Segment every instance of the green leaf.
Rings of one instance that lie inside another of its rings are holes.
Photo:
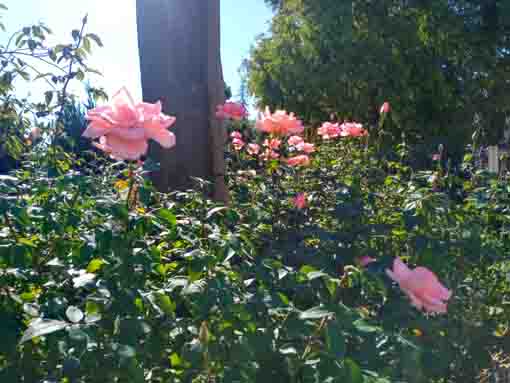
[[[176,304],[171,299],[168,295],[161,293],[156,293],[158,294],[155,294],[157,303],[160,308],[166,315],[170,316],[174,314],[176,309]]]
[[[341,326],[335,321],[329,323],[325,330],[326,334],[326,343],[329,351],[336,359],[340,360],[344,358],[346,351],[346,343],[344,335]]]
[[[90,273],[95,273],[101,269],[106,262],[102,259],[94,259],[90,261],[88,266],[87,267],[87,272]]]
[[[325,310],[319,307],[315,307],[300,313],[299,318],[303,320],[314,319],[320,319],[331,316],[334,313]]]
[[[177,222],[176,216],[169,210],[167,209],[161,209],[155,214],[166,223],[173,227],[174,226],[176,226]]]
[[[212,209],[207,212],[206,219],[208,219],[212,217],[214,215],[220,212],[228,209],[227,207],[223,206],[219,207],[216,207]]]
[[[360,367],[351,359],[345,359],[344,364],[344,382],[347,383],[363,383],[363,376]]]
[[[38,319],[33,321],[28,328],[24,333],[23,337],[21,338],[20,343],[23,343],[33,338],[50,334],[64,329],[70,325],[66,322],[54,320],[48,320]]]
[[[37,248],[37,246],[31,239],[25,238],[18,238],[18,243],[34,248]]]
[[[99,47],[103,47],[103,44],[101,40],[97,35],[93,33],[90,33],[85,36],[93,40],[94,40]]]
[[[170,359],[171,366],[175,368],[176,367],[178,367],[182,365],[182,360],[178,354],[174,352],[174,353],[171,354]]]
[[[78,70],[75,75],[77,80],[82,81],[84,80],[85,76],[84,72],[82,70]]]
[[[356,329],[361,332],[368,333],[372,333],[376,332],[381,331],[381,328],[376,326],[371,325],[366,322],[362,319],[358,319],[360,320],[356,320],[353,324]]]
[[[91,53],[91,47],[90,40],[89,38],[85,36],[83,39],[83,48],[89,53]]]

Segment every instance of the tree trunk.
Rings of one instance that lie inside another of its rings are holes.
[[[167,151],[154,144],[151,148],[150,156],[161,163],[161,169],[154,176],[155,185],[162,191],[187,188],[191,185],[191,177],[198,177],[214,181],[214,198],[226,202],[228,197],[224,179],[225,166],[224,159],[224,148],[226,140],[226,132],[222,125],[215,117],[216,106],[224,102],[224,84],[222,74],[220,55],[220,0],[137,0],[137,20],[143,100],[150,102],[162,100],[164,113],[177,116],[177,121],[173,129],[177,138],[177,146]]]

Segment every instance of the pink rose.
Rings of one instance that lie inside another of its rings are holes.
[[[310,164],[310,160],[308,156],[306,155],[299,155],[287,159],[287,164],[290,166],[295,167],[302,166],[306,166]]]
[[[237,138],[238,139],[242,139],[242,134],[238,131],[233,131],[230,135],[231,138],[233,139]]]
[[[306,193],[300,193],[294,197],[293,200],[293,205],[298,209],[304,209],[307,205],[307,198]]]
[[[386,114],[390,112],[391,108],[389,102],[384,102],[381,107],[380,110],[380,114]]]
[[[325,140],[328,140],[332,138],[336,138],[340,136],[342,130],[339,125],[338,123],[332,124],[334,123],[326,122],[318,129],[317,133]]]
[[[277,150],[280,146],[281,144],[281,140],[273,138],[273,139],[268,140],[268,139],[265,140],[263,144],[264,146],[268,147],[273,150]]]
[[[296,146],[296,147],[298,150],[308,154],[315,152],[315,148],[314,144],[304,142]]]
[[[260,113],[259,118],[256,123],[256,128],[261,131],[267,133],[279,136],[285,136],[293,134],[301,134],[304,130],[304,128],[301,121],[296,118],[293,113],[288,114],[285,110],[277,110],[273,114],[267,106],[264,113]]]
[[[260,150],[260,146],[258,144],[254,144],[252,143],[247,145],[247,152],[251,155],[256,155],[258,154]]]
[[[443,286],[439,281],[436,275],[431,271],[424,267],[418,267],[412,270],[398,257],[394,259],[393,270],[386,270],[387,275],[393,280],[398,283],[401,289],[411,300],[412,305],[419,309],[424,309],[429,312],[438,313],[446,313],[447,309],[446,301],[448,301],[452,295],[450,291]]]
[[[356,137],[365,136],[369,133],[364,129],[362,124],[353,122],[344,122],[341,126],[341,131],[340,135],[343,137]]]
[[[244,147],[245,143],[242,139],[236,138],[235,138],[232,140],[232,144],[235,150],[237,151],[241,150]]]
[[[294,147],[299,145],[303,143],[304,143],[304,141],[302,137],[296,135],[292,135],[294,136],[289,137],[288,141],[287,141],[290,146],[294,146]]]
[[[160,102],[154,104],[141,102],[136,104],[127,90],[123,88],[113,96],[110,105],[102,106],[89,110],[86,117],[90,122],[82,136],[89,138],[100,138],[99,143],[93,143],[96,147],[108,153],[114,158],[128,160],[137,160],[147,152],[149,139],[155,140],[166,149],[175,146],[176,141],[175,135],[167,130],[175,123],[175,117],[169,116],[162,113],[162,106]]]
[[[241,104],[234,102],[227,102],[223,105],[218,105],[217,108],[216,117],[220,119],[226,119],[241,120],[247,117],[248,114],[246,108]]]
[[[280,157],[279,153],[276,152],[268,148],[260,155],[260,158],[265,161],[267,161],[273,159],[277,159]]]

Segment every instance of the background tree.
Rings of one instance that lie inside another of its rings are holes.
[[[225,88],[222,76],[220,57],[220,0],[207,1],[197,0],[182,1],[174,0],[137,0],[137,16],[142,84],[144,100],[151,102],[162,99],[164,112],[177,117],[177,122],[174,129],[177,137],[177,146],[168,151],[154,146],[151,150],[151,155],[161,163],[160,171],[155,175],[155,182],[161,190],[189,187],[191,176],[214,180],[216,198],[226,200],[226,190],[224,182],[224,165],[223,154],[225,139],[225,133],[219,121],[215,119],[216,106],[224,102],[225,96]]]
[[[335,113],[342,119],[360,119],[376,126],[379,104],[388,99],[392,104],[395,124],[389,130],[397,140],[403,130],[411,141],[431,144],[446,143],[451,154],[458,157],[475,129],[474,120],[480,121],[487,141],[494,141],[499,138],[510,110],[510,39],[509,4],[503,1],[383,0],[344,1],[332,0],[288,0],[284,1],[267,1],[276,11],[270,33],[260,38],[252,52],[250,67],[250,88],[261,104],[287,108],[294,111],[311,124],[317,123]]]

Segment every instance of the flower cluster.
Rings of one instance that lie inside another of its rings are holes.
[[[307,143],[299,134],[303,133],[304,129],[302,122],[291,113],[281,110],[272,113],[267,108],[265,112],[260,114],[256,124],[256,129],[262,133],[270,135],[261,144],[255,143],[246,143],[243,139],[243,135],[238,131],[231,132],[232,145],[233,149],[238,152],[246,148],[246,152],[250,155],[264,161],[279,159],[283,162],[292,167],[305,166],[309,165],[310,161],[309,155],[315,151],[315,147],[312,143]],[[284,153],[293,153],[291,157],[285,158]],[[224,108],[219,105],[218,110]]]
[[[317,131],[320,136],[325,140],[333,139],[339,137],[358,137],[365,136],[369,133],[364,129],[362,124],[354,122],[345,122],[341,124],[337,123],[325,122]]]

